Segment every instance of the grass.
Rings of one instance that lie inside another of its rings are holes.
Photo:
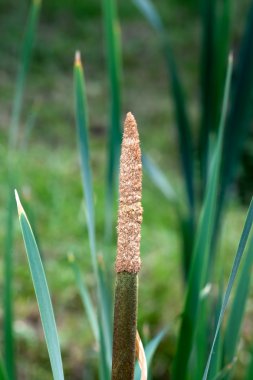
[[[68,252],[74,252],[80,261],[90,289],[95,288],[91,271],[88,242],[83,227],[87,227],[82,211],[83,205],[80,200],[82,196],[77,155],[73,150],[75,140],[73,103],[68,95],[72,85],[71,58],[76,47],[82,47],[85,39],[85,69],[88,80],[87,88],[91,114],[91,148],[95,182],[95,205],[98,237],[103,237],[104,192],[100,185],[104,182],[105,160],[105,150],[104,137],[108,104],[104,102],[107,91],[105,71],[98,62],[104,62],[102,46],[94,50],[94,39],[99,37],[99,19],[93,16],[92,21],[77,20],[73,27],[74,16],[70,15],[66,25],[61,25],[60,16],[47,23],[45,12],[44,17],[26,94],[26,103],[33,103],[38,110],[38,117],[32,135],[28,154],[24,153],[20,160],[23,178],[22,196],[30,205],[37,204],[29,216],[35,226],[36,234],[42,238],[41,249],[49,280],[49,286],[52,291],[63,349],[63,356],[67,371],[66,375],[78,372],[86,352],[85,369],[88,377],[95,364],[94,353],[97,349],[93,344],[87,321],[83,321],[82,306],[77,294],[73,276],[66,259]],[[126,89],[124,97],[124,109],[131,109],[141,121],[140,129],[143,146],[152,153],[171,178],[177,191],[182,193],[182,185],[176,162],[175,137],[168,128],[168,123],[171,119],[171,104],[167,100],[167,88],[161,79],[161,73],[164,69],[162,60],[158,54],[154,57],[151,49],[156,47],[156,41],[145,24],[136,17],[124,19],[123,39],[124,43],[126,68],[124,81]],[[143,336],[150,337],[169,320],[173,322],[169,341],[172,347],[177,316],[182,306],[182,288],[172,280],[176,272],[179,276],[180,245],[174,211],[144,177],[144,199],[143,254],[147,264],[141,276],[140,298],[143,299],[138,322]],[[18,238],[15,256],[15,284],[14,291],[17,296],[17,312],[16,333],[18,337],[18,347],[19,373],[30,378],[50,378],[46,351],[41,348],[42,336],[26,262],[21,254],[21,242]],[[8,95],[1,104],[3,108],[1,126],[8,124],[8,100],[12,98],[11,84],[12,75],[15,71],[15,62],[10,60],[10,53],[19,37],[17,26],[13,36],[7,33],[7,38],[0,43],[7,46],[6,40],[13,43],[8,46],[3,65],[10,61],[4,80],[3,93]],[[232,235],[239,237],[240,226],[245,212],[234,202],[227,221]],[[186,74],[190,90],[194,90],[192,83],[194,57],[186,51]],[[188,32],[194,40],[190,27],[182,32],[176,30],[172,36],[177,42],[179,54],[184,46],[182,42]],[[156,134],[151,142],[150,135],[158,122],[161,127],[161,135]],[[234,252],[226,233],[224,247],[229,252]],[[30,107],[25,107],[22,116],[22,125],[26,123]],[[0,176],[2,185],[6,176],[6,168],[1,168]],[[36,373],[37,365],[30,365],[37,360],[41,363],[40,372]],[[147,70],[143,74],[142,65],[143,58],[147,63]],[[10,13],[9,19],[10,25],[15,24],[15,17]],[[5,203],[4,188],[1,184],[3,190],[0,194],[1,202]],[[158,361],[163,369],[165,360],[160,356]],[[143,49],[143,56],[134,56],[139,49]],[[76,352],[70,352],[68,346],[77,346]],[[5,151],[2,144],[0,154],[5,158]],[[146,37],[150,40],[149,52],[145,41]],[[158,212],[153,211],[154,196]],[[136,39],[140,30],[143,42]],[[237,220],[232,229],[230,226],[236,215]],[[154,283],[149,282],[152,277],[159,279]],[[64,326],[71,326],[71,332],[66,331]],[[161,266],[161,262],[169,262],[168,266]],[[115,231],[112,244],[115,250]],[[0,219],[5,218],[1,210]],[[194,96],[190,104],[194,106]],[[62,230],[67,231],[63,237]]]

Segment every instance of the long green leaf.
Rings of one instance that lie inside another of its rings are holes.
[[[245,380],[252,380],[253,376],[253,349],[251,346],[251,359],[249,365],[247,369],[247,373],[245,377]]]
[[[74,85],[75,97],[76,119],[78,141],[80,149],[83,189],[85,201],[89,239],[92,260],[93,268],[97,284],[97,292],[99,305],[101,313],[101,322],[103,326],[102,332],[104,335],[103,340],[106,344],[106,348],[105,352],[107,357],[107,364],[109,368],[111,367],[112,347],[112,308],[105,281],[103,270],[99,267],[96,249],[95,224],[93,193],[92,177],[90,165],[88,132],[88,110],[86,98],[86,91],[83,71],[79,51],[76,55],[74,71]]]
[[[224,128],[227,109],[231,78],[232,66],[232,56],[229,61],[224,95],[223,108],[220,124],[218,139],[210,170],[210,175],[208,181],[207,192],[202,209],[196,237],[193,260],[190,273],[189,282],[182,319],[176,354],[173,369],[173,380],[186,378],[188,362],[192,347],[198,316],[200,292],[207,277],[207,272],[212,234],[214,229],[215,221],[215,210],[217,199],[218,183],[220,168]]]
[[[17,143],[19,126],[23,99],[25,83],[31,60],[32,52],[34,44],[40,8],[41,0],[32,0],[30,11],[28,18],[22,49],[20,64],[17,78],[16,87],[13,105],[11,122],[10,127],[9,140],[9,144],[10,148],[15,148]]]
[[[79,52],[77,51],[74,70],[74,83],[75,99],[76,121],[79,149],[80,149],[81,171],[83,188],[85,200],[87,223],[90,247],[92,258],[93,269],[96,276],[98,275],[98,270],[95,235],[95,226],[94,207],[93,194],[92,175],[90,165],[90,159],[88,137],[88,110],[86,96],[86,90],[82,66]]]
[[[238,167],[238,162],[243,144],[252,125],[252,117],[253,113],[252,109],[253,87],[253,47],[252,43],[253,39],[253,2],[248,15],[248,19],[245,32],[242,40],[235,72],[235,82],[233,88],[230,110],[225,130],[224,147],[221,178],[220,191],[221,192],[220,199],[221,205],[225,200],[226,192]]]
[[[69,261],[73,270],[75,278],[76,283],[79,290],[82,301],[90,324],[95,338],[98,343],[99,341],[99,330],[97,318],[94,306],[91,299],[90,295],[85,283],[82,279],[79,266],[77,264],[75,258],[73,254],[69,255]]]
[[[202,186],[204,191],[207,179],[209,150],[209,138],[211,130],[216,127],[214,124],[213,92],[214,81],[214,73],[215,67],[214,63],[215,59],[214,32],[216,24],[216,19],[215,14],[216,4],[216,0],[207,0],[203,2],[203,23],[201,65],[201,97],[202,103],[201,112],[202,110],[201,120],[200,137],[199,141],[200,155],[201,177],[203,182]],[[214,85],[217,85],[216,81]]]
[[[215,68],[213,78],[213,108],[214,110],[213,127],[217,132],[218,124],[222,108],[222,104],[223,90],[226,77],[227,57],[229,53],[231,36],[231,0],[217,1],[216,18],[216,26],[214,32],[214,41],[215,49],[214,64]]]
[[[210,133],[214,131],[216,135],[221,112],[223,92],[226,75],[227,57],[229,53],[230,33],[230,15],[231,13],[230,0],[219,1],[213,0],[205,0],[203,3],[203,30],[202,51],[201,80],[202,108],[201,126],[199,142],[201,172],[202,182],[202,187],[203,193],[205,189],[208,167],[209,147]]]
[[[250,243],[240,277],[236,290],[228,320],[225,333],[224,342],[224,365],[231,363],[236,354],[236,350],[238,342],[241,327],[245,310],[247,298],[249,293],[251,273],[253,262],[253,238],[252,236]],[[225,378],[228,379],[229,375]]]
[[[107,241],[110,241],[112,236],[112,227],[113,205],[115,186],[115,182],[117,178],[118,174],[120,150],[121,136],[121,69],[120,29],[117,14],[116,0],[103,0],[103,13],[105,29],[106,43],[106,48],[108,67],[108,74],[110,90],[110,124],[108,132],[108,157],[106,198],[105,221],[105,234]]]
[[[222,361],[222,354],[223,340],[223,336],[220,331],[217,337],[217,339],[214,347],[212,359],[208,376],[208,379],[213,380],[219,375],[221,367]],[[223,295],[223,288],[222,284],[220,284],[219,289],[218,299],[217,299],[215,307],[215,321],[214,325],[216,325],[219,318],[219,313],[221,308]],[[202,368],[201,367],[202,373],[200,374],[202,375],[204,369]],[[212,327],[212,331],[214,329],[213,325]],[[222,280],[221,283],[223,282]],[[206,361],[206,356],[205,359]]]
[[[24,241],[30,269],[34,287],[39,309],[43,328],[51,365],[54,380],[64,380],[63,368],[57,331],[56,324],[49,292],[45,274],[36,242],[30,225],[26,215],[18,197],[18,194],[15,190],[15,193],[18,211],[20,224]]]
[[[165,33],[164,27],[160,18],[160,17],[153,4],[150,0],[133,0],[134,3],[140,10],[154,29],[158,32],[161,44],[165,58],[173,96],[177,125],[177,130],[182,168],[185,182],[186,194],[189,206],[189,211],[192,219],[194,219],[194,186],[193,151],[192,136],[190,128],[190,124],[186,108],[184,93],[182,84],[180,80],[172,51]]]
[[[0,357],[0,380],[7,380],[7,376],[3,361],[1,355]]]
[[[203,380],[207,379],[208,374],[213,352],[216,341],[226,309],[230,295],[238,270],[250,232],[253,222],[253,200],[252,198],[249,208],[246,220],[244,226],[240,241],[238,247],[230,275],[227,287],[221,307],[219,318],[216,327],[216,329],[209,356],[203,377]]]

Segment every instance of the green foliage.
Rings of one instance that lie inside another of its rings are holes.
[[[21,114],[23,98],[25,83],[31,60],[32,52],[33,49],[37,26],[41,0],[32,0],[30,12],[28,18],[26,30],[23,43],[21,56],[19,69],[17,78],[16,89],[13,103],[12,116],[10,126],[9,144],[11,148],[16,148],[19,130],[19,126]]]
[[[224,338],[224,365],[231,363],[236,355],[237,347],[242,323],[249,291],[250,282],[250,278],[252,270],[253,258],[253,238],[252,236],[248,249],[239,280],[232,305],[228,320]]]
[[[253,199],[252,199],[247,216],[241,237],[238,248],[232,268],[227,287],[223,300],[220,310],[220,313],[216,328],[215,333],[210,352],[205,370],[203,377],[203,380],[206,380],[208,375],[209,369],[212,365],[212,356],[214,348],[225,312],[228,302],[232,289],[239,267],[244,251],[251,229],[253,222]]]
[[[184,379],[186,376],[189,358],[192,348],[194,336],[197,325],[199,305],[199,294],[208,276],[207,275],[210,252],[211,244],[211,240],[215,226],[215,210],[217,202],[218,186],[218,182],[220,170],[222,147],[224,131],[225,119],[227,111],[230,85],[232,68],[232,59],[230,59],[227,76],[222,114],[220,124],[218,140],[214,154],[210,172],[210,177],[208,181],[206,197],[203,206],[199,223],[197,230],[193,258],[187,291],[186,299],[182,318],[182,322],[180,330],[178,344],[173,371],[173,378],[176,379],[180,378]]]
[[[7,183],[8,198],[7,205],[6,236],[5,243],[4,268],[4,303],[3,307],[4,311],[4,355],[6,371],[10,380],[16,379],[14,338],[13,329],[13,297],[12,293],[13,283],[13,254],[14,214],[15,201],[12,194],[14,181],[17,180],[17,170],[15,166],[15,150],[20,148],[18,144],[19,129],[26,78],[29,70],[37,27],[40,8],[40,0],[33,0],[31,4],[25,32],[20,60],[13,101],[10,125],[9,130],[9,149],[8,156],[6,161],[8,174]]]
[[[96,279],[97,292],[97,296],[99,308],[100,337],[99,341],[100,347],[101,361],[105,367],[102,375],[106,380],[110,375],[112,355],[112,305],[110,305],[110,300],[106,286],[103,268],[99,266],[96,248],[95,225],[92,180],[90,166],[89,152],[88,135],[88,111],[86,101],[85,85],[80,55],[77,52],[74,70],[74,85],[76,105],[76,121],[82,168],[83,186],[86,209],[86,213],[91,254],[94,274]]]
[[[6,371],[4,367],[3,361],[0,355],[0,380],[7,380]]]
[[[120,42],[120,28],[117,16],[116,0],[103,0],[103,12],[106,40],[106,46],[108,66],[108,75],[110,90],[110,119],[108,131],[108,163],[106,183],[106,197],[105,230],[105,236],[107,241],[110,241],[112,236],[112,214],[115,186],[119,165],[119,161],[121,137],[121,88],[120,84],[121,80],[121,65]]]
[[[46,278],[39,251],[35,240],[34,235],[28,220],[19,200],[18,195],[16,191],[16,198],[19,215],[20,223],[27,254],[30,269],[34,287],[37,300],[40,312],[41,319],[47,345],[54,380],[64,380],[62,362],[58,337],[54,315]]]

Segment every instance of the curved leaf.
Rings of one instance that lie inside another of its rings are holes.
[[[54,380],[64,380],[63,368],[56,324],[51,301],[46,278],[43,266],[33,232],[23,208],[20,202],[17,191],[15,191],[16,200],[18,209],[20,224],[24,241],[31,274],[37,300],[48,351]]]

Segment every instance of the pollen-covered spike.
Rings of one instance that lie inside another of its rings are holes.
[[[142,174],[141,153],[137,125],[134,116],[129,112],[126,117],[124,125],[124,131],[121,151],[120,166],[119,195],[118,230],[118,240],[116,264],[116,272],[120,272],[125,271],[131,273],[135,273],[139,272],[141,264],[140,257],[140,243],[141,233],[142,211],[141,201],[142,191]]]

